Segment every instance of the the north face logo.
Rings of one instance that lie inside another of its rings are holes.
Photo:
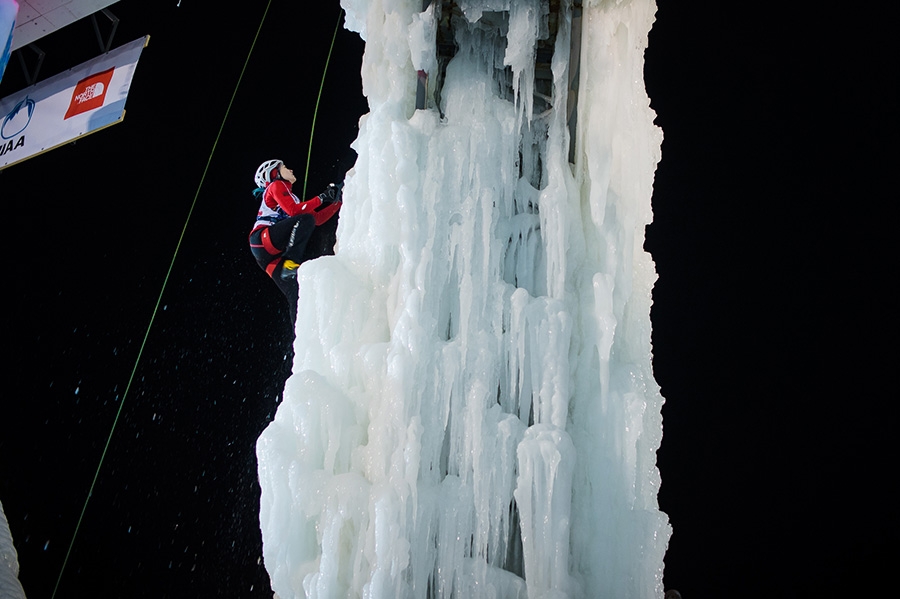
[[[101,107],[104,102],[106,93],[114,71],[114,67],[107,70],[94,74],[78,82],[75,87],[70,103],[70,105],[64,117],[64,120],[76,115]]]

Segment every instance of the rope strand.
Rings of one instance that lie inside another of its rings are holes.
[[[134,378],[164,294],[189,223],[212,160],[215,151],[253,51],[271,5],[271,0],[269,0],[250,48],[209,155],[198,185],[174,253],[165,277],[137,356],[113,422],[86,498],[79,517],[52,594],[51,599],[55,598],[78,533],[85,515],[88,504],[91,498],[118,422]]]
[[[312,148],[312,144],[319,104],[324,86],[325,79],[328,69],[329,63],[343,13],[343,9],[340,9],[333,35],[321,81],[314,111],[307,154],[306,167],[304,177],[303,191],[301,196],[301,200],[306,200],[306,195],[309,167]]]

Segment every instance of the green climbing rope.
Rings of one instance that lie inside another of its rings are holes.
[[[140,348],[117,411],[86,498],[74,531],[54,588],[51,599],[55,598],[90,499],[98,479],[104,461],[130,389],[149,335],[157,314],[180,248],[215,151],[243,77],[269,10],[272,0],[269,0],[244,63],[214,142],[198,185],[187,217],[146,330]]]
[[[304,176],[304,181],[302,195],[300,196],[301,200],[306,200],[306,194],[309,166],[316,120],[318,109],[331,56],[333,50],[341,19],[343,12],[343,8],[339,12],[327,58],[321,81],[314,111],[307,154],[306,166]]]

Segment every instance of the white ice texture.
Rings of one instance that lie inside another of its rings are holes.
[[[25,594],[18,578],[19,566],[15,549],[6,517],[1,502],[0,505],[0,599],[25,599]]]
[[[276,415],[257,442],[264,558],[276,596],[287,598],[662,598],[663,558],[672,529],[656,500],[661,480],[654,459],[662,437],[660,390],[651,373],[650,310],[655,268],[642,246],[651,211],[652,184],[662,139],[643,84],[643,56],[655,12],[654,0],[585,0],[577,13],[570,0],[562,0],[550,67],[537,73],[538,47],[552,29],[547,0],[459,0],[453,27],[458,47],[442,81],[429,72],[429,106],[416,111],[416,68],[436,64],[434,13],[422,13],[422,0],[342,0],[347,24],[366,41],[361,77],[370,110],[360,121],[356,165],[347,176],[336,255],[305,263],[300,269],[294,364]]]

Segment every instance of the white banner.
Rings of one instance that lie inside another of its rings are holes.
[[[139,57],[150,37],[145,36],[62,73],[0,100],[0,170],[11,165],[122,121],[126,99]]]

